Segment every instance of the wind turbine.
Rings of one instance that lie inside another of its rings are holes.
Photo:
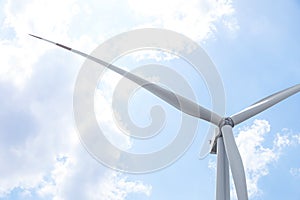
[[[182,112],[192,116],[206,121],[216,126],[217,132],[212,140],[211,153],[217,153],[217,167],[216,200],[230,200],[229,177],[229,166],[230,166],[231,171],[238,199],[241,200],[247,200],[248,198],[247,188],[244,168],[240,154],[235,141],[232,129],[236,125],[250,118],[276,104],[294,94],[300,91],[300,84],[296,85],[273,94],[255,103],[243,110],[229,117],[223,117],[214,112],[209,110],[182,96],[159,86],[133,74],[97,58],[66,46],[31,34],[28,35],[45,41],[51,43],[82,56],[104,66],[134,82]]]

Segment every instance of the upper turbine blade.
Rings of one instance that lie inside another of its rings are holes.
[[[34,37],[51,43],[73,52],[93,61],[102,65],[123,76],[139,85],[166,102],[181,111],[187,114],[207,121],[212,123],[217,126],[222,118],[217,114],[195,103],[188,99],[173,92],[163,88],[146,80],[142,78],[115,66],[104,61],[84,53],[71,48],[61,44],[30,34],[29,35]]]
[[[238,199],[239,200],[248,200],[247,186],[246,183],[245,173],[241,157],[239,152],[233,135],[232,128],[230,125],[226,125],[221,128],[225,148],[232,175]]]
[[[238,113],[231,116],[231,118],[234,122],[235,126],[236,125],[246,120],[263,111],[274,105],[283,100],[294,94],[295,94],[300,91],[300,84],[298,84],[294,86],[278,92],[267,97],[257,102],[245,109]]]

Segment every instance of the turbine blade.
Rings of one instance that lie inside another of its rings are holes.
[[[226,125],[221,128],[225,148],[232,175],[237,195],[238,199],[241,200],[248,200],[247,187],[246,182],[245,173],[241,157],[239,152],[233,135],[232,128],[230,125]]]
[[[212,123],[217,126],[222,118],[217,114],[203,107],[184,97],[180,95],[168,90],[161,87],[142,78],[124,70],[116,66],[94,57],[79,51],[58,43],[30,34],[28,35],[48,42],[56,45],[65,49],[73,52],[93,61],[104,66],[117,73],[123,76],[144,88],[150,92],[163,100],[177,109],[187,114],[204,120]]]
[[[235,126],[236,125],[246,120],[263,111],[276,104],[292,95],[296,94],[296,93],[300,92],[300,84],[298,84],[294,86],[278,92],[267,97],[253,104],[247,108],[238,113],[234,114],[231,118],[234,122]]]
[[[217,175],[216,194],[216,200],[230,200],[230,189],[229,174],[229,170],[228,161],[225,150],[223,139],[222,137],[218,137],[217,142]]]

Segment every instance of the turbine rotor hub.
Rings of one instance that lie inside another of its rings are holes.
[[[223,126],[228,125],[232,127],[233,129],[234,125],[234,121],[229,117],[224,117],[226,118],[222,118],[222,119],[219,123],[219,133],[216,137],[216,138],[221,137],[222,137],[222,132],[221,130]]]
[[[234,125],[234,121],[229,117],[225,117],[227,118],[222,118],[222,119],[219,124],[219,126],[220,130],[223,126],[228,125],[230,125],[233,129]]]

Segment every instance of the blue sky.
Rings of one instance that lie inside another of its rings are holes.
[[[277,2],[271,1],[186,1],[143,1],[131,0],[125,1],[68,0],[64,1],[30,0],[25,1],[5,0],[0,3],[2,11],[0,15],[0,49],[1,53],[0,82],[0,199],[106,199],[110,200],[161,199],[215,199],[215,156],[209,156],[203,160],[198,160],[201,147],[208,124],[200,121],[197,136],[188,151],[176,162],[169,167],[153,173],[136,175],[118,173],[105,167],[92,158],[80,143],[73,117],[72,96],[76,78],[84,59],[56,47],[31,38],[27,34],[32,33],[73,47],[88,53],[106,40],[125,31],[143,27],[165,28],[179,32],[191,38],[203,47],[215,64],[222,78],[226,96],[226,113],[230,115],[266,96],[300,82],[300,37],[300,2],[290,0]],[[251,199],[300,199],[300,161],[298,153],[300,149],[300,125],[299,121],[300,95],[297,94],[274,107],[241,124],[234,129],[237,143],[241,152],[247,174],[248,190]],[[204,83],[200,80],[190,84],[197,93],[198,102],[208,106],[207,91],[200,92]],[[115,143],[133,148],[135,143],[127,138],[122,138]],[[100,90],[99,94],[107,98],[102,99],[100,104],[109,105],[108,94]],[[104,125],[113,134],[117,129],[108,121]],[[183,64],[175,60],[160,62],[173,66]],[[171,115],[179,115],[177,111],[167,108]],[[109,109],[105,107],[104,113],[110,113]],[[138,66],[136,59],[132,64]],[[172,123],[176,117],[169,119]],[[123,63],[131,63],[127,59]],[[186,74],[192,79],[193,75]]]

